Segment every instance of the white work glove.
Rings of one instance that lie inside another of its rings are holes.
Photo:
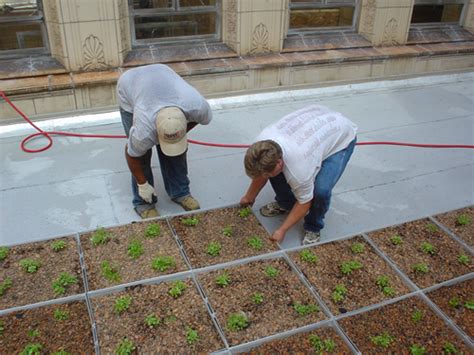
[[[152,201],[153,195],[155,195],[154,187],[147,182],[143,183],[145,184],[138,184],[138,193],[141,198],[148,203],[150,204],[154,201]]]

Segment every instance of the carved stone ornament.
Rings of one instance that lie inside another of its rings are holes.
[[[384,32],[381,45],[388,46],[397,45],[399,44],[396,38],[397,34],[398,27],[398,23],[396,19],[395,18],[391,18],[386,25],[384,29]]]
[[[108,67],[105,61],[104,48],[98,37],[91,35],[86,38],[83,47],[83,51],[84,65],[82,69],[86,71],[95,70],[99,70],[104,69]]]
[[[236,0],[229,0],[228,4],[228,8],[225,15],[227,35],[228,35],[228,40],[232,42],[237,42],[237,4]]]
[[[256,54],[267,53],[271,52],[268,45],[269,37],[269,33],[267,28],[262,22],[256,26],[253,32],[251,49],[249,53],[253,55]]]

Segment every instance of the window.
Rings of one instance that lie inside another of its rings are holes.
[[[465,0],[415,0],[411,22],[413,24],[459,24],[462,16]]]
[[[7,54],[19,55],[28,54],[35,52],[42,53],[46,52],[46,42],[47,44],[46,32],[43,20],[42,5],[41,0],[0,0],[0,50],[2,55]]]
[[[325,30],[354,30],[355,24],[357,4],[360,2],[356,0],[290,0],[290,9],[289,34],[295,34],[305,32],[311,32]]]
[[[220,0],[130,0],[132,19],[132,27],[134,42],[136,44],[142,44],[159,41],[160,43],[165,42],[186,40],[193,39],[220,39]]]

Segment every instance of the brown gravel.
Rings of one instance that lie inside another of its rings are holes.
[[[342,339],[333,328],[321,328],[310,332],[301,333],[285,338],[268,342],[258,347],[253,349],[245,354],[291,354],[327,354],[332,353],[341,354],[351,354],[350,350]],[[319,337],[322,342],[332,340],[335,345],[334,350],[330,352],[325,351],[321,352],[315,350],[310,342],[311,337],[315,337],[313,336]]]
[[[425,347],[427,354],[441,354],[445,342],[449,342],[453,344],[458,351],[463,351],[465,354],[470,353],[464,342],[423,302],[417,297],[411,297],[411,298],[374,310],[340,320],[339,323],[363,354],[379,354],[383,353],[398,354],[410,354],[409,348],[415,344]],[[387,348],[375,345],[371,341],[370,337],[382,335],[385,331],[394,339]],[[422,320],[415,323],[412,319],[412,315],[415,310],[420,310],[422,313]]]
[[[474,207],[469,207],[458,210],[435,216],[435,218],[447,227],[468,244],[472,247],[474,246]],[[465,225],[460,225],[457,221],[458,217],[462,215],[468,216],[469,223]]]
[[[461,328],[472,338],[474,335],[474,310],[470,310],[465,307],[466,301],[474,302],[474,279],[473,279],[450,286],[442,287],[427,294],[427,295],[433,302]],[[455,306],[450,306],[449,301],[456,298],[459,302],[459,305]]]
[[[312,251],[319,259],[316,263],[305,262],[301,258],[301,252],[294,252],[289,255],[295,262],[318,292],[334,315],[350,311],[408,293],[408,289],[397,275],[383,259],[377,255],[370,245],[359,236],[348,240],[338,241],[320,245],[306,250]],[[390,285],[396,293],[392,296],[386,296],[376,284],[377,277],[382,276],[389,276]],[[340,267],[341,263],[354,260],[364,265],[360,270],[355,270],[349,275],[342,274]],[[347,293],[342,301],[336,302],[331,298],[335,288],[338,284],[342,284],[347,288]],[[357,254],[351,252],[351,246],[355,243],[361,243],[364,247],[364,252]]]
[[[0,337],[0,354],[19,354],[29,344],[42,344],[42,349],[41,354],[47,354],[58,351],[63,350],[73,354],[93,354],[94,350],[90,319],[84,302],[73,302],[71,303],[42,307],[20,312],[16,312],[0,317],[0,322],[4,322],[4,328],[3,333]],[[69,317],[67,320],[58,320],[53,317],[56,309],[67,312]],[[32,334],[35,330],[39,332],[34,336]]]
[[[182,217],[175,217],[170,221],[177,234],[182,241],[187,255],[190,260],[193,267],[201,267],[274,251],[278,249],[277,245],[268,239],[268,234],[253,214],[243,218],[239,216],[239,208],[225,208],[192,215],[187,217],[198,217],[199,223],[195,226],[186,226],[181,223]],[[259,236],[263,242],[263,246],[260,250],[256,250],[250,247],[247,243],[247,239],[253,236]],[[207,253],[207,249],[210,242],[219,242],[222,248],[220,254],[216,256],[212,256]],[[228,226],[232,227],[233,235],[230,237],[224,236],[223,229]]]
[[[321,310],[305,316],[298,315],[292,306],[296,303],[307,305],[312,304],[319,305],[298,277],[291,269],[287,262],[281,259],[276,259],[253,262],[222,270],[199,274],[200,279],[227,337],[228,341],[232,346],[291,329],[314,323],[326,318]],[[227,320],[230,314],[244,312],[249,320],[249,326],[245,329],[238,331],[231,331],[227,326]],[[228,273],[231,281],[227,287],[219,287],[215,282],[216,276],[221,274],[225,271]],[[273,278],[267,276],[264,271],[269,265],[279,270],[278,276]],[[252,296],[256,293],[262,293],[264,302],[256,305],[252,300]]]
[[[165,220],[156,220],[149,222],[141,222],[107,229],[113,236],[106,245],[93,246],[90,240],[93,233],[85,234],[81,236],[81,245],[83,250],[86,267],[88,274],[89,289],[93,290],[108,287],[115,285],[187,270],[186,265],[181,255],[177,244]],[[162,272],[152,269],[151,265],[153,259],[159,256],[173,256],[176,266],[166,271]],[[109,281],[103,275],[101,266],[104,261],[108,261],[113,265],[117,265],[120,275],[120,281]],[[132,259],[127,253],[129,243],[134,240],[138,240],[143,243],[144,253],[136,259]],[[159,224],[161,232],[159,236],[154,238],[145,238],[145,231],[147,226],[153,223]]]
[[[56,298],[63,297],[84,292],[81,269],[79,259],[76,240],[71,237],[65,237],[43,242],[32,243],[11,247],[5,260],[0,261],[0,283],[10,277],[13,285],[0,298],[0,309],[4,309],[38,302]],[[56,295],[53,290],[52,283],[62,272],[66,272],[78,278],[78,283],[67,288],[64,295]],[[19,261],[26,258],[41,262],[39,269],[33,273],[28,273],[19,265]],[[52,242],[57,240],[64,240],[67,244],[66,248],[57,252],[53,251],[51,246]]]
[[[423,288],[469,273],[473,271],[473,264],[472,257],[468,265],[463,265],[456,260],[460,254],[470,255],[460,244],[438,228],[433,232],[429,231],[429,226],[435,226],[428,218],[392,227],[387,228],[368,234],[374,241],[397,265],[414,283]],[[427,242],[433,245],[437,251],[436,255],[430,255],[423,252],[419,247],[423,242]],[[425,273],[414,272],[411,266],[417,263],[425,263],[429,268],[429,272]],[[397,234],[403,238],[403,243],[399,245],[393,245],[389,238]]]
[[[174,354],[207,353],[223,349],[224,345],[212,323],[204,303],[195,286],[191,280],[185,280],[187,287],[181,296],[175,299],[168,294],[168,290],[172,287],[172,283],[163,283],[156,285],[139,286],[131,288],[127,291],[117,293],[92,299],[99,335],[100,346],[102,354],[112,354],[124,338],[131,340],[136,346],[136,353],[145,354],[156,354],[167,353]],[[114,303],[117,298],[125,295],[132,296],[132,302],[128,310],[121,314],[117,314],[114,310]],[[186,334],[188,327],[198,331],[199,341],[193,345],[187,345]],[[152,329],[145,325],[144,318],[153,313],[162,323]]]

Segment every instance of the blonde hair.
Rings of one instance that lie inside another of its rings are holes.
[[[246,174],[251,178],[261,177],[263,174],[272,172],[275,168],[278,162],[278,160],[282,158],[282,151],[280,146],[275,142],[271,140],[263,140],[255,143],[250,146],[245,154],[244,163]]]

